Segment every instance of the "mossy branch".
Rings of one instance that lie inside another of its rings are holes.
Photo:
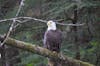
[[[61,64],[62,62],[62,66],[95,66],[91,64],[89,64],[89,63],[78,60],[73,59],[69,57],[63,55],[63,58],[60,56],[61,55],[55,52],[53,52],[49,50],[39,46],[29,43],[28,43],[21,41],[8,37],[5,43],[8,45],[22,49],[36,54],[47,57],[57,59],[62,61]],[[0,40],[1,42],[4,38],[4,36],[0,35]]]

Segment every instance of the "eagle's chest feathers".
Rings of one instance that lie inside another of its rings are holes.
[[[49,35],[53,37],[54,35],[54,37],[57,36],[57,30],[50,30],[48,31]]]
[[[60,35],[59,30],[49,30],[47,31],[47,35],[48,37],[46,38],[51,39],[54,41],[60,38],[58,38]]]
[[[54,51],[60,52],[58,51],[60,51],[61,41],[62,43],[62,38],[61,31],[59,30],[47,30],[45,36],[44,43],[47,49]]]

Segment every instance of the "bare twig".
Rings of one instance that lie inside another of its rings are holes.
[[[14,29],[21,24],[26,22],[30,20],[31,19],[28,20],[20,21],[20,23],[16,24],[14,27]]]
[[[65,26],[63,25],[68,26],[81,26],[85,25],[85,23],[81,24],[70,24],[60,23],[56,22],[57,24],[61,25]]]
[[[0,24],[2,22],[10,21],[14,19],[15,18],[9,18],[11,19],[6,19],[0,20]]]
[[[47,20],[44,20],[31,17],[15,17],[17,18],[12,18],[8,19],[0,20],[0,22],[5,21],[12,20],[16,19],[15,20],[20,23],[24,23],[30,20],[33,20],[45,23],[47,23]],[[70,24],[60,23],[56,22],[56,24],[68,26],[81,26],[85,25],[85,23],[81,24]],[[20,21],[19,19],[26,19],[24,21]]]

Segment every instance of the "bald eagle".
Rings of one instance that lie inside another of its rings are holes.
[[[48,27],[45,33],[44,38],[44,47],[52,51],[55,51],[59,53],[60,51],[62,39],[62,32],[56,28],[56,23],[53,21],[51,20],[47,22],[47,25]]]

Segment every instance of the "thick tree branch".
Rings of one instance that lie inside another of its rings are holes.
[[[61,66],[95,66],[91,64],[90,64],[86,62],[84,62],[77,60],[71,58],[63,55],[64,58],[61,57],[60,54],[55,53],[57,52],[53,52],[47,49],[40,47],[39,46],[28,43],[21,41],[11,38],[8,37],[5,43],[8,45],[10,45],[21,49],[26,50],[33,53],[38,54],[42,56],[48,57],[56,59],[61,60],[63,61],[63,65]],[[0,41],[4,40],[4,36],[0,35]]]

